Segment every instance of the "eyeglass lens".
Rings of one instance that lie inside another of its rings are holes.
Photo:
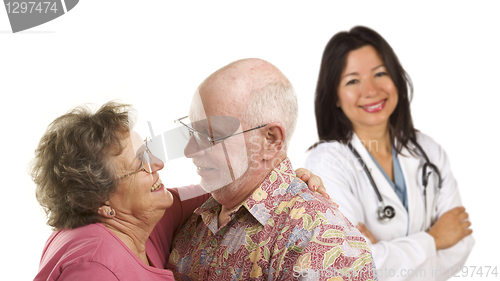
[[[207,131],[208,125],[208,121],[206,120],[200,120],[202,121],[198,121],[191,123],[187,123],[187,127],[182,126],[180,129],[182,135],[186,142],[187,142],[192,138],[190,137],[194,137],[197,143],[200,147],[203,150],[212,148],[211,147],[211,142],[207,137],[191,128],[196,128],[200,130]]]
[[[147,173],[152,173],[152,168],[151,166],[153,161],[155,161],[155,157],[151,155],[148,151],[143,151],[138,157],[138,158],[142,163],[143,168],[144,168]]]
[[[237,132],[240,128],[240,123],[238,119],[233,117],[227,116],[210,116],[210,130],[209,128],[209,124],[207,119],[205,119],[185,124],[190,128],[185,128],[182,133],[188,142],[192,135],[193,136],[202,150],[210,149],[212,145],[211,139],[208,137],[211,136],[215,140],[229,136],[230,136]],[[185,122],[188,122],[187,118]],[[193,130],[193,128],[197,130]]]

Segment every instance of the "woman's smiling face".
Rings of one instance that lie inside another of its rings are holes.
[[[398,100],[398,96],[397,89],[389,75],[383,61],[376,50],[372,46],[368,45],[350,52],[347,57],[346,61],[346,65],[341,75],[340,83],[338,87],[338,101],[336,106],[340,107],[351,122],[355,131],[365,129],[376,126],[381,126],[388,127],[390,116],[396,107]]]
[[[127,177],[122,178],[116,191],[111,197],[109,201],[111,206],[115,209],[117,218],[121,215],[128,214],[140,219],[147,220],[158,215],[163,216],[164,211],[171,206],[173,202],[173,198],[171,194],[164,186],[161,181],[157,172],[164,167],[163,161],[149,154],[149,160],[143,159],[142,155],[145,150],[144,142],[135,131],[131,131],[130,133],[122,142],[124,149],[122,153],[114,158],[112,162],[120,176],[132,173],[144,167],[148,172],[142,170]]]

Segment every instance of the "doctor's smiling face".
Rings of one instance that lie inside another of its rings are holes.
[[[367,45],[348,53],[345,67],[341,75],[338,90],[338,101],[336,106],[341,108],[344,113],[352,123],[354,130],[362,129],[375,126],[386,127],[389,125],[389,118],[395,109],[398,102],[398,94],[397,89],[388,73],[383,61],[377,51],[371,45]]]

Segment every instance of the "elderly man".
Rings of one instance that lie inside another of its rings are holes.
[[[189,127],[191,138],[185,149],[186,156],[192,158],[201,177],[201,186],[213,195],[207,202],[197,209],[175,238],[168,267],[173,270],[177,279],[188,280],[246,280],[252,278],[260,280],[289,280],[297,278],[315,280],[364,280],[375,279],[369,249],[360,232],[327,200],[316,193],[311,192],[303,182],[295,176],[286,152],[296,124],[298,108],[295,92],[289,81],[276,67],[265,61],[253,58],[232,63],[214,73],[202,83],[194,97],[189,114],[190,125],[183,124]]]

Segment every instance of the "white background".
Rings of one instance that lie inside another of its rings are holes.
[[[140,113],[138,129],[141,134],[148,135],[146,120],[152,121],[157,135],[172,127],[174,119],[187,115],[191,97],[199,83],[212,72],[234,60],[252,57],[262,58],[276,65],[290,80],[297,91],[300,107],[298,126],[291,144],[289,155],[296,168],[304,164],[306,150],[317,138],[313,105],[315,87],[323,48],[334,33],[363,24],[376,30],[390,43],[413,80],[415,91],[412,107],[413,120],[417,128],[431,136],[447,150],[459,185],[464,205],[470,213],[476,244],[466,264],[472,266],[500,266],[498,252],[498,204],[499,188],[498,110],[500,104],[499,4],[495,1],[448,1],[444,3],[433,1],[369,1],[318,1],[311,3],[292,1],[269,2],[249,1],[216,2],[212,1],[83,1],[66,15],[43,25],[18,34],[12,34],[6,12],[0,7],[0,84],[2,133],[0,139],[3,150],[1,161],[1,252],[0,275],[11,272],[9,280],[30,280],[36,275],[43,246],[51,231],[35,198],[35,187],[27,173],[27,165],[40,138],[50,122],[74,106],[84,103],[102,104],[115,98],[133,104]],[[168,163],[162,173],[162,179],[172,186],[199,182],[190,161],[179,160]]]

